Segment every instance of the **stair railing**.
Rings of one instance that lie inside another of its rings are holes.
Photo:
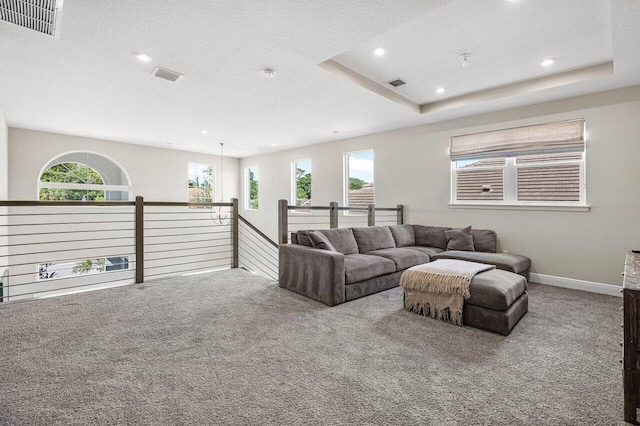
[[[327,206],[290,206],[287,200],[281,199],[278,204],[278,244],[289,244],[291,233],[307,229],[325,229],[360,226],[391,225],[402,225],[404,221],[404,207],[400,204],[395,207],[378,207],[371,203],[366,207],[359,207],[339,206],[337,202],[332,202]]]

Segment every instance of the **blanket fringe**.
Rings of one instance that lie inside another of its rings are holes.
[[[460,294],[467,300],[470,296],[469,286],[471,281],[470,277],[459,275],[442,274],[415,270],[407,270],[402,275],[400,285],[407,290],[415,290],[424,292],[428,292],[436,294]],[[460,280],[464,280],[466,285],[460,286]],[[432,285],[435,281],[439,284],[435,287]]]
[[[463,312],[462,309],[455,309],[451,307],[437,307],[432,305],[420,298],[420,295],[409,295],[405,294],[405,307],[408,311],[416,313],[433,319],[450,322],[456,325],[462,325]]]

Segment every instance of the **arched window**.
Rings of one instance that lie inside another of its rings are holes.
[[[38,198],[43,201],[129,201],[131,197],[131,187],[129,178],[125,171],[113,161],[101,155],[85,152],[72,152],[57,157],[49,162],[44,168],[40,176],[38,184]]]
[[[40,201],[129,201],[131,197],[131,187],[129,178],[125,170],[112,160],[98,154],[85,152],[71,152],[59,156],[50,161],[41,172],[38,184],[38,195]],[[79,275],[102,273],[130,268],[130,255],[71,260],[63,262],[43,263],[38,265],[38,281],[44,280],[73,277]]]

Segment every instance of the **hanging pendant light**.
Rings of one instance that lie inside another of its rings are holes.
[[[227,207],[219,206],[212,206],[211,216],[212,220],[215,224],[222,225],[229,225],[231,221],[231,218]],[[224,202],[224,198],[223,194],[224,188],[224,183],[223,162],[224,164],[223,149],[224,143],[220,143],[220,183],[221,181],[220,192],[221,196],[219,202]]]

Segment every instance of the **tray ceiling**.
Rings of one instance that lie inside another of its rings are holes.
[[[57,39],[0,21],[0,105],[10,126],[161,147],[217,154],[220,142],[225,142],[225,153],[241,157],[498,110],[640,84],[640,2],[633,0],[562,1],[544,0],[398,0],[372,3],[368,0],[310,2],[295,0],[272,2],[205,0],[182,1],[180,9],[173,0],[95,2],[64,0]],[[568,84],[554,84],[461,102],[458,97],[487,92],[508,85],[603,63],[612,63],[611,71],[594,78],[574,79]],[[459,100],[439,108],[414,110],[371,89],[399,76],[409,84],[384,88],[413,105],[436,105],[443,101]],[[318,65],[330,60],[371,82],[371,88],[335,74]],[[158,67],[183,74],[175,83],[154,77],[151,72]],[[384,57],[373,57],[370,50],[382,42],[388,53]],[[557,58],[552,68],[542,69],[538,62],[547,57]],[[470,52],[469,67],[462,69],[457,55]],[[266,78],[262,71],[268,67],[276,71],[274,78]],[[144,62],[136,58],[136,53],[146,53],[152,60]],[[447,88],[444,94],[435,94],[435,86]]]

